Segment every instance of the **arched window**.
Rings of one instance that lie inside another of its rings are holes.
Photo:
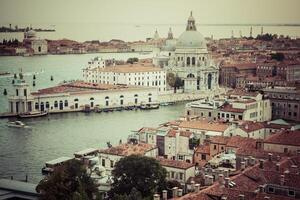
[[[138,97],[138,94],[135,94],[134,97]]]
[[[195,65],[195,57],[192,57],[192,65]]]
[[[64,101],[60,100],[59,105],[59,109],[62,110],[63,110],[63,102]]]
[[[105,99],[109,99],[108,95],[107,97],[106,95]]]
[[[38,110],[39,110],[39,103],[36,102],[35,105],[35,109]]]
[[[54,103],[54,107],[57,108],[58,106],[58,101],[55,101]]]
[[[92,98],[91,96],[90,100],[94,100],[93,96]]]
[[[195,76],[191,73],[189,74],[188,74],[187,78],[195,78]]]
[[[46,108],[48,109],[50,107],[49,102],[46,102]]]
[[[122,96],[121,94],[120,98],[124,98],[123,94]]]
[[[76,99],[73,100],[75,101],[79,101],[77,97]]]
[[[41,46],[38,47],[38,52],[41,52]]]
[[[211,89],[212,83],[212,74],[209,73],[208,76],[207,85],[208,83],[208,89]]]
[[[190,57],[187,57],[187,65],[190,65]]]
[[[66,107],[68,107],[68,100],[65,100],[64,105]]]

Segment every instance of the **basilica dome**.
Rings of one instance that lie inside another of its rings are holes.
[[[205,39],[201,33],[197,31],[191,30],[190,31],[186,31],[182,33],[178,39],[176,46],[178,48],[207,48]]]
[[[189,18],[188,19],[186,30],[186,31],[181,34],[176,45],[177,48],[201,48],[201,49],[205,48],[205,49],[207,48],[205,39],[201,33],[197,31],[196,26],[195,20],[193,16],[192,15],[192,11],[191,14]]]

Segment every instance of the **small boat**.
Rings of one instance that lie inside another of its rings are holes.
[[[148,103],[144,104],[141,104],[140,107],[141,110],[144,110],[157,109],[159,108],[159,103]]]
[[[45,116],[49,113],[46,111],[43,111],[39,112],[30,112],[24,113],[17,115],[21,118],[29,118],[40,117]]]
[[[25,128],[29,126],[26,126],[23,122],[19,121],[9,121],[8,123],[7,121],[7,126],[12,127],[21,128]]]
[[[117,111],[121,111],[125,108],[122,107],[118,107],[114,109]]]
[[[112,108],[103,108],[103,112],[113,112],[115,110]]]

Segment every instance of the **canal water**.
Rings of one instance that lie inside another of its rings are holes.
[[[68,113],[54,114],[43,118],[29,119],[23,120],[30,128],[24,129],[14,128],[6,126],[7,121],[13,119],[0,119],[0,178],[8,178],[12,176],[16,179],[24,179],[27,173],[30,181],[36,183],[42,178],[41,169],[46,161],[54,159],[63,156],[72,156],[74,152],[92,147],[99,148],[105,148],[108,141],[114,145],[118,144],[120,140],[125,141],[130,133],[145,126],[157,126],[165,121],[176,119],[183,114],[184,104],[180,103],[172,106],[162,107],[157,110],[141,111],[143,110],[131,111],[116,111],[112,113]],[[96,56],[100,56],[105,58],[126,59],[129,57],[148,57],[152,55],[126,54],[87,54],[85,55],[65,55],[49,56],[27,57],[0,57],[0,72],[7,72],[16,73],[22,68],[25,78],[30,84],[33,91],[42,88],[52,86],[65,80],[81,79],[81,70],[86,64],[88,60]],[[10,95],[12,91],[11,83],[13,76],[0,77],[0,85],[1,89],[0,100],[0,108],[1,112],[7,110],[7,96],[2,95],[5,87]],[[36,86],[32,87],[33,74],[36,74]],[[52,74],[54,81],[49,80]]]

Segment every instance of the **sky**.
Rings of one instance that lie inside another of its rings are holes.
[[[300,23],[300,0],[85,0],[0,0],[0,24],[26,24],[24,23],[41,24],[72,23],[100,23],[119,24],[172,24],[185,23],[188,13],[192,10],[197,23],[210,24],[220,24],[224,23],[228,24],[241,23]]]

